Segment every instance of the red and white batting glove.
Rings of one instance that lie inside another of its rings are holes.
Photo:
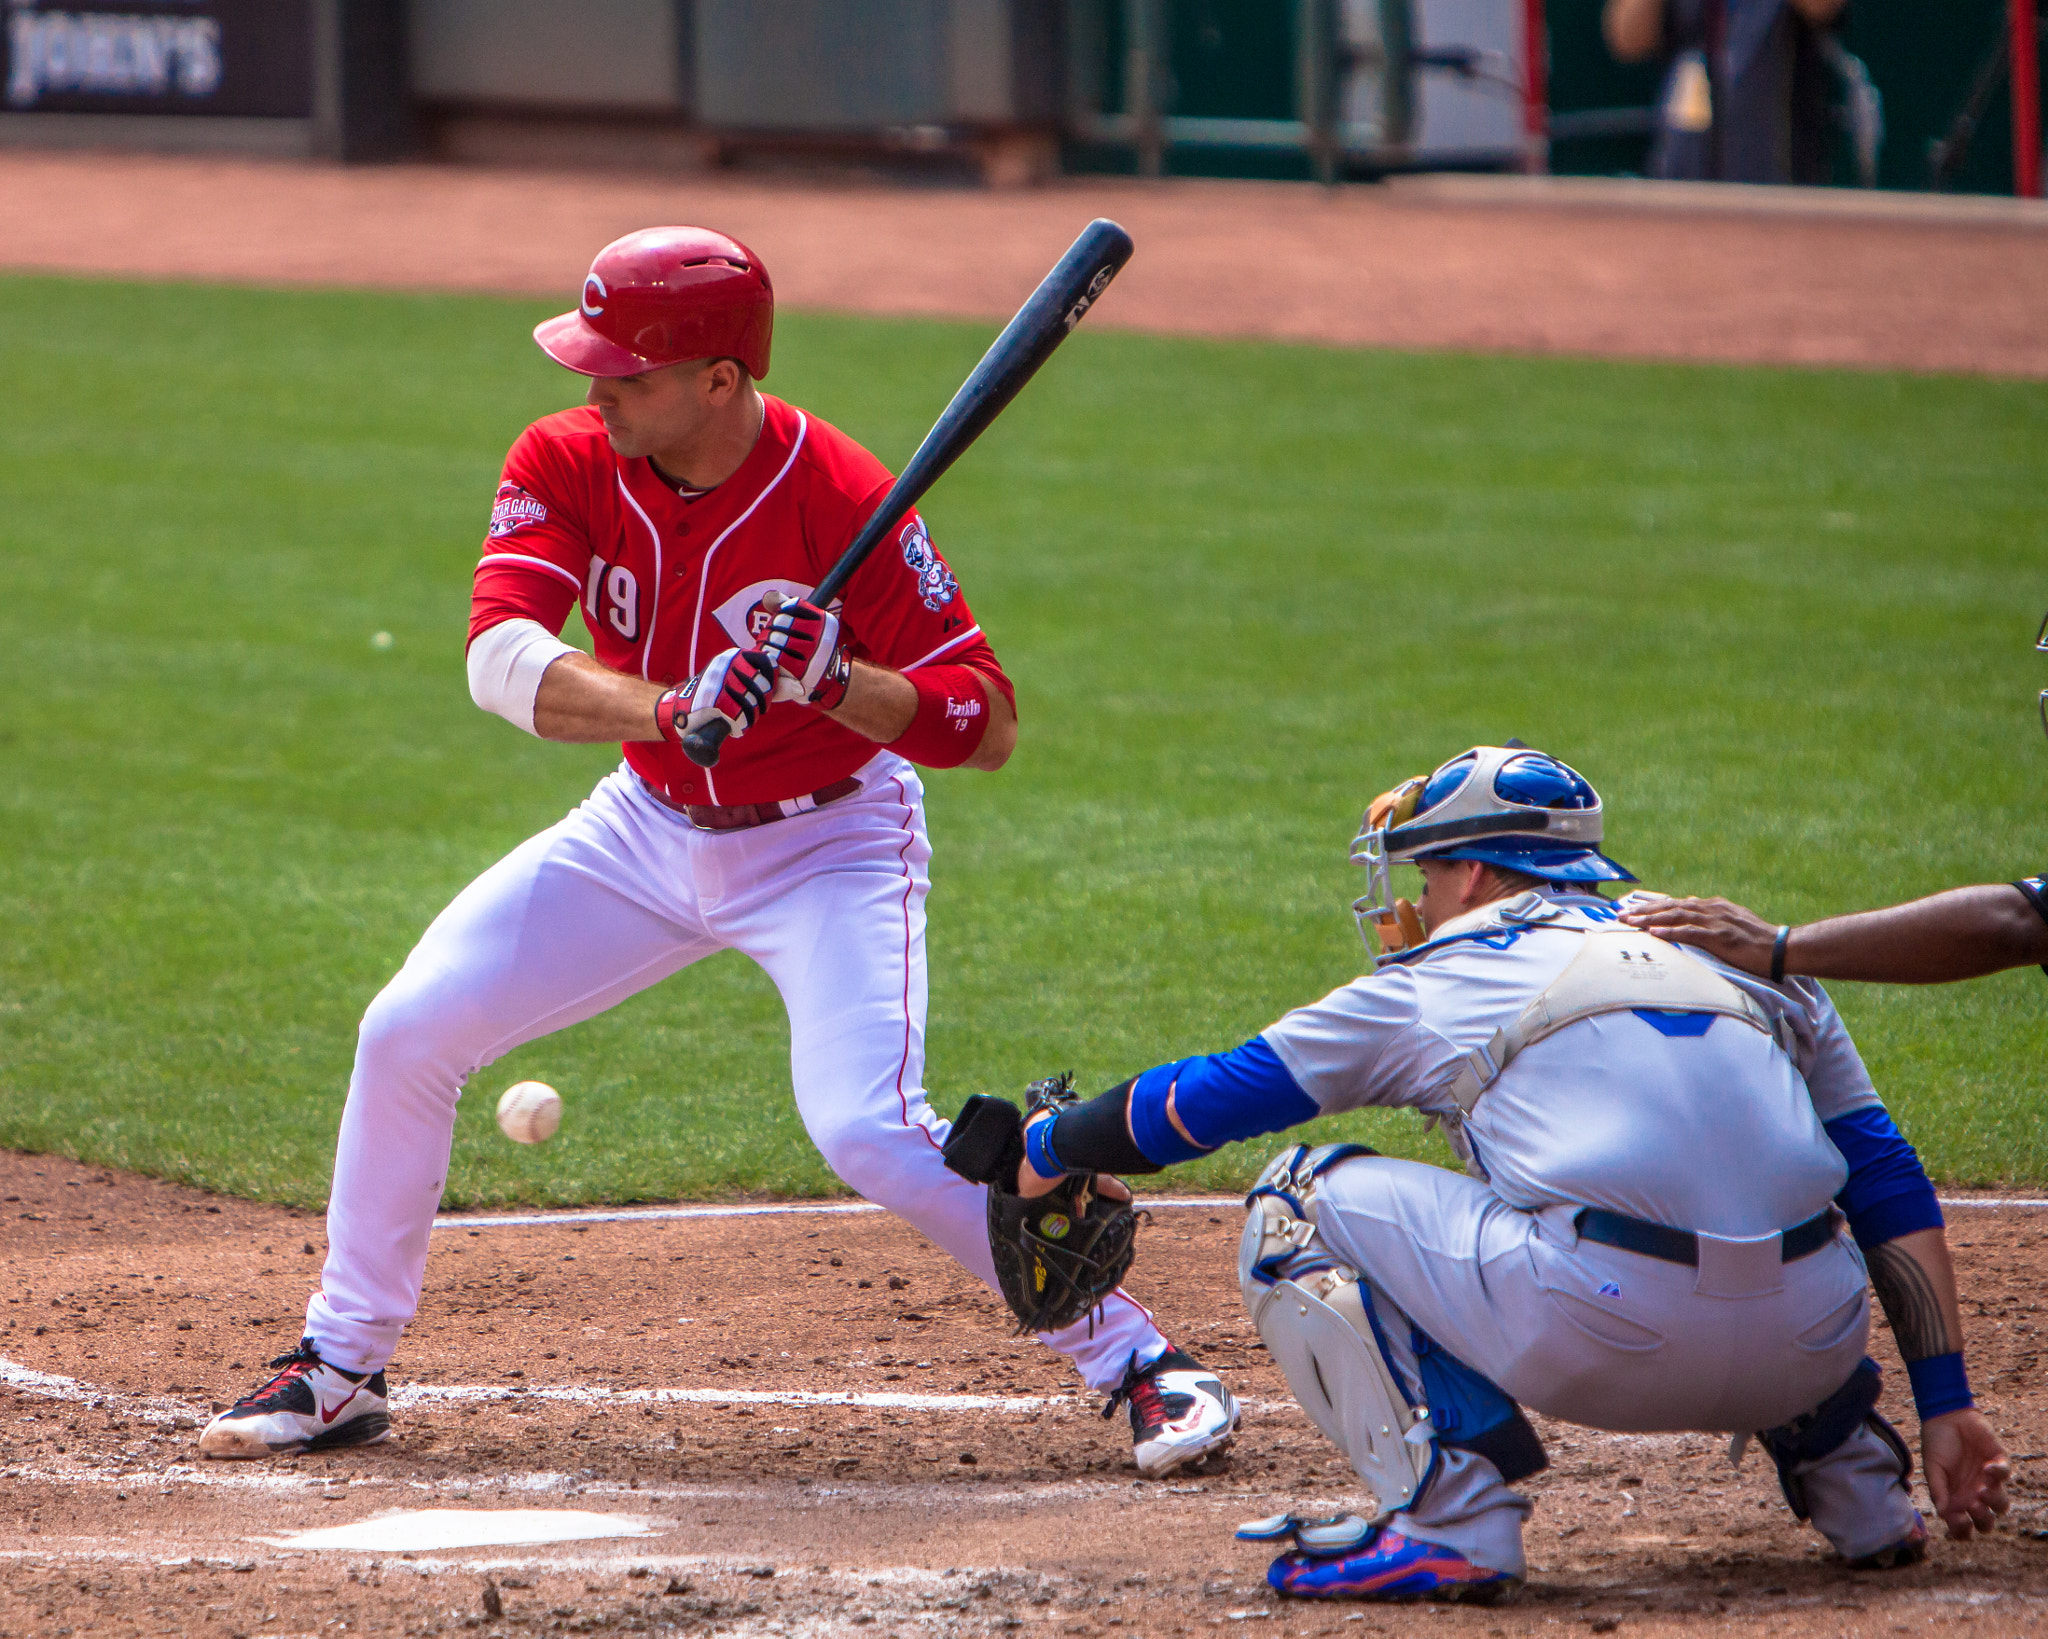
[[[803,701],[825,711],[835,708],[844,700],[850,676],[850,660],[841,646],[841,624],[836,614],[800,598],[772,605],[772,620],[763,648],[778,660],[775,700]]]
[[[772,696],[776,677],[774,659],[762,653],[728,649],[714,658],[698,675],[666,691],[656,702],[656,723],[665,739],[679,745],[684,734],[717,717],[729,723],[729,737],[738,738],[754,723]]]

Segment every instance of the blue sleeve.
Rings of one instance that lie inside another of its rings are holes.
[[[1916,1153],[1882,1106],[1860,1108],[1824,1124],[1826,1133],[1847,1162],[1850,1176],[1835,1199],[1846,1215],[1858,1245],[1866,1249],[1917,1231],[1942,1226],[1944,1221],[1934,1189]]]
[[[1195,1057],[1155,1067],[1137,1076],[1129,1104],[1132,1135],[1147,1158],[1163,1166],[1193,1159],[1231,1141],[1286,1129],[1322,1113],[1261,1036],[1227,1053]],[[1197,1143],[1190,1145],[1166,1115],[1166,1099],[1173,1090],[1175,1113]]]

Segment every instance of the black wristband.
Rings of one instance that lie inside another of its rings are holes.
[[[1791,925],[1780,925],[1773,945],[1769,978],[1774,984],[1781,983],[1785,976],[1785,963]]]
[[[1165,1169],[1145,1155],[1130,1134],[1127,1111],[1132,1081],[1128,1081],[1091,1100],[1065,1109],[1054,1119],[1053,1144],[1061,1161],[1073,1170],[1128,1175],[1148,1175]]]

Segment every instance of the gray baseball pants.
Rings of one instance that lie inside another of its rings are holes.
[[[1511,1207],[1478,1179],[1429,1165],[1369,1156],[1340,1164],[1318,1181],[1318,1236],[1333,1256],[1364,1274],[1392,1366],[1414,1405],[1426,1404],[1410,1336],[1417,1327],[1529,1409],[1575,1424],[1618,1432],[1755,1432],[1810,1411],[1848,1379],[1864,1356],[1870,1317],[1864,1260],[1846,1231],[1817,1253],[1783,1264],[1775,1247],[1702,1239],[1699,1269],[1579,1239],[1569,1204],[1528,1213]],[[1438,1477],[1391,1528],[1451,1547],[1490,1568],[1525,1574],[1520,1528],[1531,1507],[1476,1453],[1444,1448]],[[1804,1472],[1814,1523],[1846,1558],[1872,1553],[1910,1534],[1918,1518],[1883,1442],[1866,1428]]]

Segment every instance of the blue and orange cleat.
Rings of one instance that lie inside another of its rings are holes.
[[[1510,1601],[1523,1585],[1520,1577],[1476,1564],[1455,1549],[1414,1539],[1351,1515],[1315,1518],[1285,1515],[1246,1524],[1235,1533],[1240,1540],[1269,1541],[1292,1538],[1297,1546],[1272,1561],[1267,1582],[1283,1596],[1389,1602],[1428,1600],[1489,1605]]]

